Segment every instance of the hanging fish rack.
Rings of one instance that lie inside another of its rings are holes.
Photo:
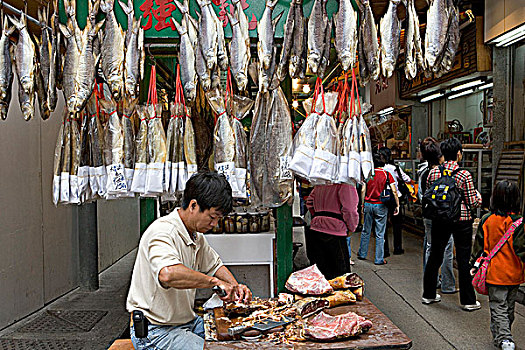
[[[27,20],[37,25],[41,28],[47,28],[51,29],[47,24],[43,23],[38,20],[27,14],[27,11],[25,12],[16,8],[9,4],[2,1],[0,4],[0,7],[4,8],[14,13],[18,16],[20,16],[24,13],[26,13]]]

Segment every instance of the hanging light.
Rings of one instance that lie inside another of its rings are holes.
[[[294,78],[293,80],[292,78],[292,90],[295,91],[299,90],[299,79]]]
[[[422,103],[428,102],[441,97],[445,95],[444,94],[440,92],[434,94],[426,96],[419,101]]]
[[[298,100],[295,100],[295,98],[292,102],[292,107],[295,109],[297,109],[299,106]]]
[[[463,96],[470,94],[474,92],[474,89],[470,89],[459,93],[448,96],[449,101],[450,100]]]
[[[497,47],[505,47],[510,45],[525,38],[525,25],[521,25],[494,39],[489,43],[496,44]]]
[[[451,88],[451,92],[459,91],[464,89],[472,87],[483,84],[485,82],[477,78],[477,80],[472,81],[455,86]]]
[[[309,84],[304,84],[302,90],[304,94],[308,94],[311,90],[311,89]]]
[[[493,86],[493,82],[486,84],[478,87],[479,90],[483,90],[488,88],[492,88]]]
[[[376,113],[379,115],[385,115],[390,113],[394,111],[394,108],[392,107],[388,107],[384,109],[383,109]]]

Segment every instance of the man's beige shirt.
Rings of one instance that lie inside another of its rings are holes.
[[[158,279],[159,274],[162,268],[173,265],[181,264],[193,270],[212,276],[223,264],[218,254],[210,246],[202,233],[197,233],[195,240],[191,238],[178,213],[176,208],[172,213],[156,220],[146,231],[141,238],[133,271],[131,283],[126,305],[128,311],[141,310],[151,323],[166,325],[180,325],[192,321],[196,316],[193,310],[196,289],[179,289],[162,287]]]

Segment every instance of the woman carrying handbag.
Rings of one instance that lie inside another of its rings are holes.
[[[511,332],[511,326],[514,320],[514,308],[519,285],[525,282],[524,272],[525,268],[525,236],[521,217],[519,213],[521,206],[520,192],[518,186],[513,182],[503,180],[496,184],[492,194],[490,207],[491,211],[483,217],[479,225],[471,258],[471,275],[475,275],[477,271],[476,261],[481,255],[492,256],[488,265],[485,282],[488,290],[489,302],[491,317],[491,329],[495,346],[505,350],[516,349]],[[475,283],[479,276],[475,277]]]
[[[382,265],[387,263],[384,257],[384,238],[388,213],[388,206],[392,204],[394,215],[399,214],[399,201],[394,179],[391,174],[381,168],[385,165],[384,156],[379,152],[376,149],[373,154],[374,169],[374,175],[363,187],[362,194],[365,194],[363,209],[364,213],[364,223],[361,235],[360,246],[358,253],[358,259],[362,260],[366,259],[372,228],[375,222],[375,234],[376,238],[375,255],[374,263],[377,265]]]

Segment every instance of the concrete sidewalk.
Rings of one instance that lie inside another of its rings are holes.
[[[405,333],[413,340],[413,349],[494,349],[489,326],[490,318],[487,296],[478,296],[482,306],[481,310],[470,312],[462,311],[459,305],[459,295],[442,295],[443,300],[439,303],[428,305],[421,304],[422,282],[422,238],[408,233],[404,233],[404,244],[405,254],[388,258],[388,265],[375,266],[371,260],[376,241],[371,240],[368,260],[357,260],[353,270],[365,279],[365,295]],[[9,349],[87,349],[91,350],[106,349],[116,339],[128,331],[129,316],[125,309],[125,302],[135,255],[134,250],[100,275],[100,290],[90,293],[81,291],[77,289],[60,298],[34,314],[0,331],[0,350]],[[513,332],[518,348],[525,349],[525,306],[517,304]],[[302,267],[308,264],[302,247],[296,258],[296,265]],[[359,245],[360,233],[355,233],[352,240],[353,258]],[[294,233],[294,241],[303,241],[302,229],[295,228]]]

